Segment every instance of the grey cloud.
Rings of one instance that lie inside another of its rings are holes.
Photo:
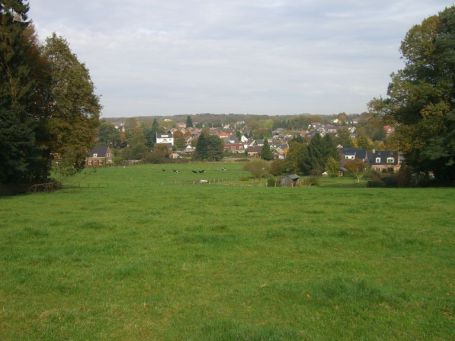
[[[447,6],[451,5],[451,1],[431,0],[370,1],[262,0],[210,0],[124,1],[114,0],[82,1],[33,0],[31,4],[31,16],[42,39],[54,31],[66,37],[72,48],[88,66],[103,102],[105,116],[138,115],[168,113],[220,112],[295,113],[303,112],[330,113],[342,111],[359,112],[365,110],[368,100],[385,92],[390,74],[401,66],[398,49],[401,39],[410,27]]]

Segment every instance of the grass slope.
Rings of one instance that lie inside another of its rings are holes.
[[[238,164],[189,164],[114,168],[88,171],[70,180],[73,186],[55,193],[0,198],[0,340],[42,339],[47,340],[132,339],[187,340],[319,340],[348,339],[445,340],[454,338],[454,255],[455,189],[375,189],[342,187],[342,183],[351,184],[351,179],[338,180],[336,186],[313,188],[267,188],[253,182],[238,181],[245,174]],[[192,184],[199,179],[216,179],[224,182],[207,185]],[[191,169],[206,169],[206,174],[192,174]]]

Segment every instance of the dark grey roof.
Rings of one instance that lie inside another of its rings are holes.
[[[165,133],[163,134],[157,133],[156,136],[158,138],[172,138],[173,136],[172,132],[167,132],[169,133]]]
[[[96,146],[90,151],[89,156],[91,156],[91,157],[95,154],[97,154],[97,157],[106,157],[106,155],[108,151],[108,147],[107,146],[103,146],[99,145],[101,146]]]
[[[354,155],[356,159],[362,159],[360,160],[366,159],[367,155],[367,151],[363,149],[359,148],[342,148],[341,150],[341,154],[346,155]]]
[[[394,165],[398,164],[398,153],[391,151],[376,151],[374,152],[370,152],[368,155],[368,162],[372,165],[378,165],[385,164]],[[387,163],[387,158],[393,158],[394,162],[392,163]],[[380,162],[376,162],[377,160],[375,159],[380,158]]]
[[[299,178],[300,180],[300,176],[299,176],[295,174],[289,174],[291,175],[287,175],[287,177],[294,181],[298,180]]]

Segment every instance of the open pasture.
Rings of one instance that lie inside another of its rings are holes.
[[[336,339],[393,340],[454,340],[455,189],[383,189],[355,188],[352,178],[326,182],[326,186],[306,188],[266,188],[263,184],[239,179],[248,175],[235,163],[150,165],[89,170],[67,181],[65,189],[57,192],[0,198],[0,340],[82,340],[95,339],[118,340],[332,340]],[[193,184],[200,179],[217,180],[210,184]],[[203,168],[206,173],[192,173]]]

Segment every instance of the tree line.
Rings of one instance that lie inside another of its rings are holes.
[[[47,181],[53,160],[62,172],[73,173],[83,168],[87,152],[95,141],[101,107],[88,70],[85,66],[70,49],[66,40],[54,34],[41,45],[38,41],[34,28],[28,17],[29,4],[21,0],[0,0],[0,184],[28,184]]]

